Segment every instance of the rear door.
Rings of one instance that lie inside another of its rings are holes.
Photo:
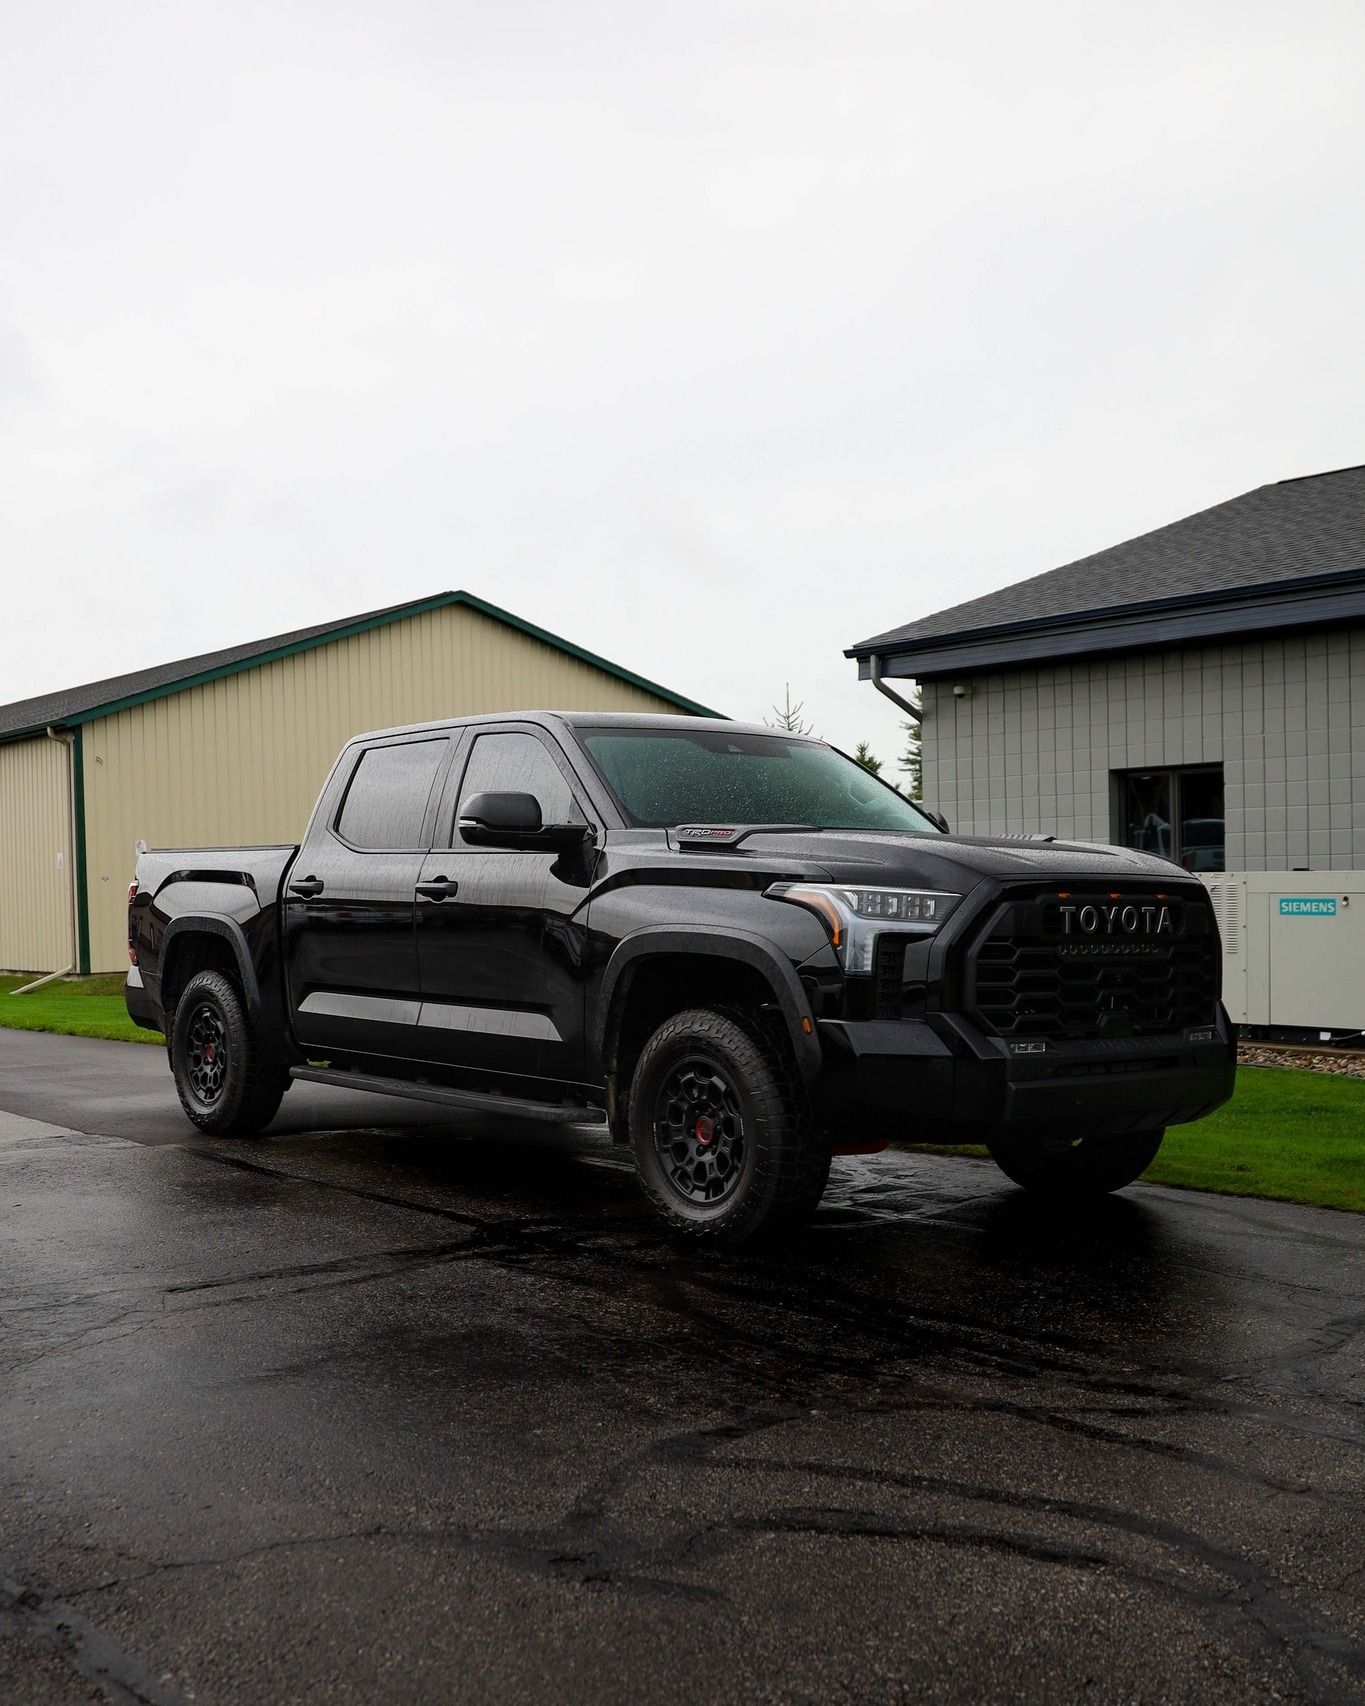
[[[533,793],[540,805],[542,823],[591,823],[587,797],[563,751],[546,731],[526,725],[480,730],[473,734],[442,800],[436,846],[422,865],[416,910],[422,1029],[426,1058],[445,1065],[486,1072],[499,1077],[578,1081],[584,1072],[584,961],[586,906],[594,845],[570,852],[509,850],[469,846],[458,837],[458,803],[479,792]]]
[[[420,1000],[414,938],[414,892],[434,827],[436,799],[454,748],[451,738],[442,733],[393,738],[356,747],[339,765],[291,871],[283,899],[287,974],[298,1040],[311,1049],[404,1057],[419,1053],[417,1024]]]

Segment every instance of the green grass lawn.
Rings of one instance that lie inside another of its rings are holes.
[[[24,977],[0,977],[0,1027],[44,1031],[106,1039],[162,1044],[159,1034],[136,1027],[126,1014],[123,997],[123,976],[115,975],[91,978],[61,980],[19,997],[11,992],[32,979]]]
[[[1233,1100],[1204,1121],[1171,1128],[1145,1180],[1179,1188],[1205,1190],[1365,1212],[1365,1081],[1307,1071],[1262,1067],[1242,1067]],[[950,1153],[985,1156],[984,1147],[953,1148]]]

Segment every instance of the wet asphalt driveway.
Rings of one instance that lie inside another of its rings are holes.
[[[1078,1216],[1040,1209],[983,1163],[906,1155],[840,1162],[824,1210],[798,1247],[741,1260],[679,1252],[646,1216],[629,1173],[597,1139],[493,1138],[490,1127],[434,1125],[423,1108],[295,1087],[271,1138],[247,1145],[198,1140],[180,1120],[160,1050],[0,1033],[0,1701],[848,1701],[1365,1699],[1365,1218],[1137,1187]]]

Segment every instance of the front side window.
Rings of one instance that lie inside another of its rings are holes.
[[[942,832],[906,799],[852,760],[820,742],[719,728],[715,730],[586,729],[580,739],[632,827],[673,827],[689,824],[786,824],[936,835]]]
[[[1119,820],[1116,839],[1125,846],[1175,861],[1193,873],[1225,870],[1225,831],[1223,769],[1218,765],[1118,773],[1116,778]]]
[[[507,732],[480,735],[474,742],[460,792],[460,808],[473,795],[486,792],[519,792],[533,795],[539,803],[543,824],[559,824],[582,821],[582,814],[577,811],[569,784],[542,742],[531,734]]]
[[[366,749],[352,774],[336,825],[336,833],[351,847],[369,851],[413,850],[422,847],[425,816],[433,785],[449,747],[444,738]]]

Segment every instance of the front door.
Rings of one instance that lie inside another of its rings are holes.
[[[566,759],[548,736],[525,728],[481,732],[474,737],[461,780],[447,788],[438,826],[438,841],[422,866],[416,907],[418,971],[422,1002],[420,1020],[426,1059],[496,1076],[576,1082],[583,1074],[583,955],[591,846],[567,853],[473,847],[458,839],[458,803],[477,793],[510,791],[534,794],[544,823],[589,822]]]
[[[452,747],[445,735],[392,741],[357,749],[352,767],[325,799],[291,870],[284,897],[285,953],[298,1040],[311,1050],[409,1057],[419,1053],[417,1024],[420,1004],[414,937],[414,894],[435,819],[437,786]]]

